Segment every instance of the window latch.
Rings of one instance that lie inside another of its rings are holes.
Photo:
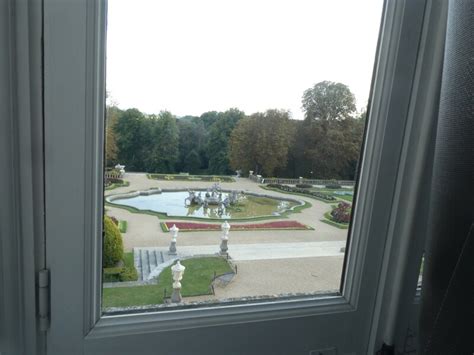
[[[41,269],[38,274],[38,309],[39,327],[40,331],[46,331],[49,329],[50,317],[50,275],[48,269]]]

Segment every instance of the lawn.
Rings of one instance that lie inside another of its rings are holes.
[[[128,225],[127,221],[121,220],[118,223],[118,227],[121,233],[126,233]]]
[[[170,296],[172,292],[172,285],[171,266],[164,269],[158,278],[158,284],[153,285],[129,287],[107,288],[103,288],[103,301],[102,305],[104,308],[111,307],[118,307],[137,306],[163,303],[164,291]],[[186,267],[182,282],[182,288],[181,293],[183,297],[203,295],[208,295],[212,293],[210,286],[214,275],[220,275],[231,272],[232,270],[226,259],[218,257],[204,257],[184,260],[180,263]]]
[[[125,187],[130,185],[130,183],[128,181],[122,180],[122,182],[117,182],[113,183],[110,185],[105,187],[106,192],[107,191],[112,190],[119,187]]]

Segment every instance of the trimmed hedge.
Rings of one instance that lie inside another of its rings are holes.
[[[296,184],[295,186],[298,188],[311,188],[314,186],[310,184],[301,183],[303,184]]]
[[[104,268],[103,278],[105,282],[114,282],[135,281],[138,279],[138,275],[137,270],[133,267],[113,267],[109,268]]]
[[[110,217],[104,215],[104,228],[103,253],[103,268],[115,267],[123,258],[123,242],[121,234],[117,226]]]
[[[311,191],[305,188],[301,188],[293,187],[287,185],[277,184],[268,184],[267,187],[272,188],[291,193],[297,193],[314,197],[327,201],[335,201],[337,200],[334,196],[320,192],[316,191]]]
[[[214,175],[195,175],[173,174],[147,174],[149,179],[162,180],[175,181],[173,180],[184,181],[196,181],[217,182],[235,182],[234,178],[230,176]]]

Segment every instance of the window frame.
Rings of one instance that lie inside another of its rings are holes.
[[[52,323],[59,317],[71,316],[86,341],[137,334],[196,328],[332,314],[354,313],[356,318],[372,317],[373,307],[378,296],[377,288],[383,276],[380,271],[387,248],[385,244],[390,225],[399,169],[403,163],[400,159],[416,63],[424,6],[424,1],[412,2],[405,0],[386,2],[378,57],[374,72],[374,88],[369,110],[368,123],[356,206],[351,231],[342,296],[327,296],[266,302],[182,310],[101,317],[100,300],[102,284],[98,273],[101,263],[101,231],[103,192],[102,176],[103,122],[105,99],[98,94],[105,93],[105,22],[106,2],[85,0],[64,4],[51,0],[45,0],[45,110],[46,208],[47,264],[51,271],[52,307]],[[78,309],[71,309],[63,302],[53,302],[67,283],[67,274],[60,269],[68,260],[59,249],[64,246],[59,239],[68,222],[81,234],[80,241],[72,241],[68,249],[76,249],[82,256],[81,272],[73,272],[79,283],[72,286],[78,297],[73,300]],[[71,174],[84,174],[85,185],[76,187],[69,197],[83,206],[82,215],[69,216],[63,210],[61,202],[65,190],[64,173],[60,170],[66,166]],[[72,109],[80,121],[59,120]],[[79,135],[70,142],[64,142],[62,132],[74,132]],[[72,144],[65,152],[53,151],[50,147]],[[64,333],[56,326],[52,326],[56,337]],[[413,40],[406,41],[406,30],[413,34]],[[77,87],[72,88],[64,82],[75,82]],[[406,56],[389,56],[394,53],[406,53]],[[78,104],[77,96],[84,98],[83,104]],[[66,35],[57,29],[68,29]],[[371,314],[361,314],[361,310],[367,310]],[[54,345],[56,340],[50,337],[49,342]],[[70,65],[74,65],[75,71],[68,70]],[[71,161],[64,160],[67,152]],[[82,341],[75,335],[74,341]],[[75,219],[85,222],[78,224]]]

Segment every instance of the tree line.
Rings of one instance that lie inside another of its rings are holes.
[[[178,118],[167,111],[149,115],[143,113],[136,109],[121,110],[115,106],[107,106],[106,125],[106,164],[111,167],[117,163],[125,164],[129,171],[164,173],[187,172],[193,174],[208,174],[219,175],[234,174],[236,170],[242,170],[244,174],[251,170],[264,176],[299,177],[330,179],[354,179],[357,169],[365,122],[365,114],[356,114],[355,97],[345,84],[323,81],[306,90],[303,95],[302,106],[305,116],[304,120],[292,120],[288,111],[272,109],[249,116],[236,108],[221,112],[211,111],[198,116],[186,116]]]

